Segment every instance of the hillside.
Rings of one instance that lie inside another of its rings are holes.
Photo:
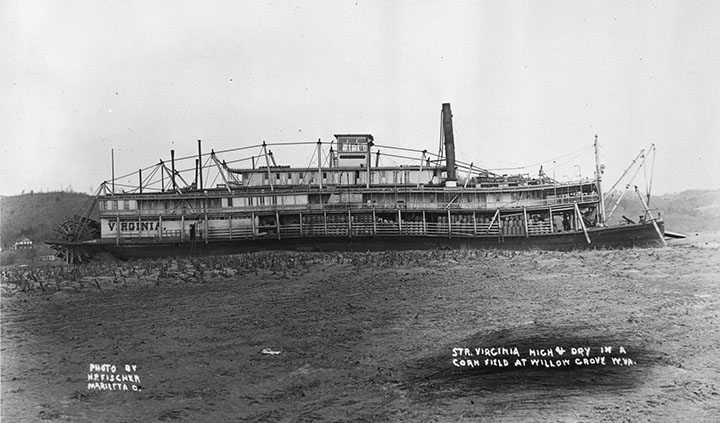
[[[651,197],[650,206],[657,218],[657,211],[661,211],[667,230],[689,234],[693,233],[720,230],[720,190],[689,190],[683,192]],[[637,221],[639,216],[643,214],[643,208],[637,195],[633,192],[628,192],[620,203],[617,209],[609,220],[609,223],[613,224],[621,220],[623,215]],[[609,213],[617,200],[617,196],[612,201],[608,201],[606,207]]]
[[[0,197],[0,243],[3,250],[9,249],[18,239],[26,237],[38,244],[55,237],[53,231],[59,222],[63,221],[65,217],[81,214],[83,209],[93,197],[83,193],[63,192],[50,192],[48,193],[33,193],[15,196],[8,196]],[[94,210],[92,218],[97,218],[97,210]]]
[[[657,207],[665,211],[666,229],[689,233],[720,230],[720,190],[709,191],[695,190],[682,192],[678,194],[674,194],[662,196],[654,200],[654,207]]]

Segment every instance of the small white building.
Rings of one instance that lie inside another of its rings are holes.
[[[24,238],[14,243],[12,247],[13,250],[17,250],[32,249],[33,247],[33,243],[30,239],[26,238]]]

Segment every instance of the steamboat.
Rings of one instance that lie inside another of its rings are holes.
[[[128,258],[220,254],[267,250],[315,251],[455,248],[560,249],[648,246],[665,242],[663,220],[655,218],[643,200],[646,216],[637,223],[626,219],[625,224],[608,225],[601,183],[603,168],[599,162],[595,137],[595,178],[586,180],[558,182],[540,170],[538,176],[497,174],[457,160],[450,104],[442,104],[442,126],[438,154],[399,148],[402,153],[417,154],[412,165],[380,165],[381,152],[394,147],[377,145],[371,134],[337,134],[328,146],[321,141],[306,143],[314,146],[311,163],[304,168],[277,165],[269,144],[203,154],[200,140],[197,155],[176,160],[173,150],[169,164],[163,161],[137,172],[137,186],[116,190],[113,159],[113,179],[103,183],[94,198],[99,211],[99,221],[81,215],[63,239],[49,242],[69,261],[85,260],[101,250],[123,259]],[[221,160],[220,154],[255,149],[259,153],[237,160]],[[179,170],[176,165],[190,158],[196,166]],[[202,176],[212,170],[216,178],[211,184],[205,184]]]

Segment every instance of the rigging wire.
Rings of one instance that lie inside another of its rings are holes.
[[[153,170],[150,174],[145,177],[143,181],[141,181],[141,186],[146,186],[156,173],[158,169],[158,166],[155,166]]]
[[[257,147],[262,147],[262,144],[254,144],[254,145],[239,147],[228,149],[215,151],[215,154],[240,151]],[[266,143],[266,145],[273,146],[300,145],[307,145],[314,144],[314,142],[306,142],[302,141],[300,142],[292,142],[270,143]],[[191,155],[175,158],[176,163],[190,159],[196,158],[199,156],[195,154]],[[123,175],[115,177],[114,181],[133,176],[139,172],[134,171],[133,172]],[[157,163],[142,169],[143,172],[148,170],[158,165],[160,163]],[[200,156],[208,156],[212,154],[212,150],[211,152],[202,153]],[[169,160],[161,160],[164,162],[169,162]],[[111,178],[108,182],[112,182]]]
[[[200,172],[202,172],[202,169],[207,169],[206,177],[202,180],[205,181],[209,180],[211,170],[215,170],[210,166],[207,166],[211,159],[211,156],[209,156],[201,167]],[[215,181],[213,181],[214,182],[210,185],[211,187],[215,185]],[[215,180],[217,179],[217,175],[216,174]],[[196,187],[198,182],[199,181],[196,181]],[[208,188],[204,186],[203,188]]]
[[[579,149],[547,160],[541,161],[531,164],[519,167],[499,168],[493,168],[487,170],[496,171],[503,171],[516,170],[520,170],[540,165],[545,164],[551,161],[556,161],[563,158],[573,155],[577,155],[578,154],[586,151],[589,147],[584,147]],[[567,163],[566,161],[562,164]]]
[[[557,163],[552,167],[548,169],[547,169],[546,173],[550,171],[552,171],[564,165],[573,161],[579,157],[581,153],[577,152],[572,156],[568,158],[564,161],[559,163]]]
[[[199,157],[208,156],[203,165],[206,175],[205,180],[209,180],[213,171],[220,172],[212,169],[208,166],[213,154],[218,154],[241,151],[258,147],[262,150],[258,156],[253,156],[222,162],[230,173],[234,170],[227,168],[227,164],[234,164],[248,161],[264,156],[263,147],[267,150],[267,146],[308,145],[316,144],[316,142],[291,142],[265,143],[259,144],[203,153]],[[549,162],[553,159],[543,161],[524,166],[492,169],[484,169],[473,164],[469,164],[463,161],[456,161],[458,169],[469,170],[468,175],[479,175],[490,174],[499,176],[492,171],[521,170]],[[423,150],[377,144],[373,147],[381,148],[416,153],[420,155],[424,154],[428,159],[434,156],[432,163],[436,166],[440,165],[444,154],[442,147],[442,139],[444,135],[442,122],[441,118],[440,131],[441,140],[439,154]],[[165,162],[161,160],[158,164],[146,167],[140,171],[154,169],[142,182],[144,187],[149,187],[159,183],[161,181],[149,182],[157,173],[158,168],[162,166]],[[574,159],[577,154],[583,152],[586,148],[581,149],[558,156],[553,160],[570,157],[567,161],[562,162],[547,170],[552,170]],[[383,156],[416,162],[422,160],[422,156],[416,157],[386,153],[382,153]],[[312,153],[303,177],[304,184],[315,162],[316,153]],[[197,169],[196,168],[175,169],[176,175],[186,174]],[[176,163],[198,157],[196,154],[182,157],[175,158]],[[114,181],[130,177],[139,172],[135,171],[115,178]],[[330,153],[322,154],[325,164],[330,160]],[[135,185],[116,183],[121,187],[134,187]],[[211,185],[214,185],[218,177],[217,173]],[[198,180],[197,173],[194,182],[197,186]],[[647,189],[651,189],[651,181]],[[371,149],[368,154],[374,154]],[[392,163],[399,164],[394,159]]]
[[[440,157],[426,150],[410,149],[409,148],[397,147],[382,145],[376,144],[373,146],[380,148],[384,148],[388,149],[405,151],[410,152],[423,154],[421,153],[425,152],[426,154],[433,155],[437,157]]]
[[[218,173],[220,172],[216,172],[215,174],[215,178],[214,178],[212,183],[211,186],[215,186],[216,181],[220,174]],[[208,175],[209,177],[209,174]]]
[[[121,179],[136,175],[139,171],[135,171],[124,175],[115,177],[115,179],[111,179],[107,181],[109,182],[113,182],[118,180]],[[142,171],[146,171],[158,165],[159,163],[147,167],[142,169]]]

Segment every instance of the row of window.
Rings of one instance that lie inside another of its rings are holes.
[[[274,195],[272,196],[244,197],[238,198],[212,198],[200,200],[193,199],[189,200],[171,200],[167,201],[149,200],[139,202],[139,208],[142,210],[170,210],[184,208],[199,208],[204,207],[212,209],[227,207],[235,207],[256,206],[286,204],[290,205],[295,204],[307,204],[307,196],[300,195],[290,196],[282,196],[281,199]],[[107,200],[99,202],[100,208],[105,211],[122,210],[134,210],[138,209],[138,200]]]
[[[301,172],[297,172],[297,179],[293,178],[293,172],[284,173],[280,172],[276,173],[272,172],[274,183],[292,181],[296,183],[308,182],[304,180],[306,176],[311,183],[313,183],[318,172],[308,172],[307,175]],[[404,171],[392,170],[392,183],[411,183],[411,170]],[[376,184],[378,179],[384,183],[389,183],[388,179],[390,175],[386,174],[377,176],[379,174],[373,171],[371,181]],[[343,174],[347,174],[347,170],[342,172],[335,172],[334,178],[342,182],[347,181],[348,176]],[[266,172],[262,174],[262,179],[264,184],[269,184],[270,175]],[[364,172],[360,170],[355,170],[353,175],[356,182]],[[328,178],[328,172],[324,171],[322,175],[323,182],[327,182]]]
[[[274,173],[274,178],[277,182],[281,180],[281,176],[285,176],[282,180],[293,180],[293,175],[292,171],[287,173]],[[302,181],[306,176],[301,172],[297,172],[297,180]],[[263,180],[267,182],[269,179],[268,173],[263,173]],[[328,176],[328,172],[322,172],[322,178],[327,180]],[[355,171],[355,177],[356,179],[360,177],[360,170]],[[309,177],[312,178],[315,176],[315,172],[309,172]]]
[[[138,204],[137,200],[107,200],[99,202],[101,210],[109,211],[120,210],[135,210],[139,208],[143,210],[172,210],[186,208],[208,208],[212,209],[237,207],[275,205],[279,204],[288,205],[304,205],[308,203],[307,195],[294,195],[286,196],[268,195],[270,196],[211,198],[202,199],[172,200],[165,201],[159,200],[150,200],[142,201]],[[537,193],[531,192],[521,197],[519,192],[505,193],[506,198],[500,193],[462,195],[453,201],[458,202],[481,202],[485,200],[489,202],[516,201],[527,198],[532,199],[541,197]],[[414,201],[443,202],[438,197],[426,199],[418,198]],[[548,196],[548,199],[553,199],[553,196]]]

